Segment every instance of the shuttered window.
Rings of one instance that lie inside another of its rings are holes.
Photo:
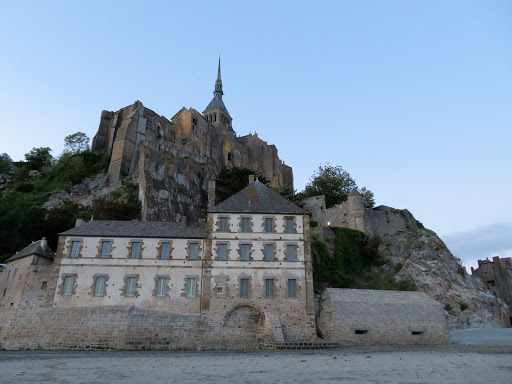
[[[273,218],[266,218],[265,221],[265,232],[270,233],[274,232],[273,231]]]
[[[80,241],[72,241],[70,254],[70,258],[78,258],[80,250]]]
[[[250,219],[248,218],[242,218],[242,232],[245,233],[249,233],[250,231]]]
[[[274,260],[274,248],[272,244],[266,244],[265,247],[265,261],[268,262],[273,262]]]
[[[136,277],[132,276],[126,278],[126,287],[125,296],[128,297],[133,297],[135,296],[136,284]]]
[[[198,243],[190,243],[189,252],[189,259],[192,260],[197,260],[198,258]]]
[[[187,297],[195,297],[196,295],[196,279],[194,278],[187,278],[186,283],[186,291]]]
[[[160,259],[164,260],[168,260],[170,257],[169,250],[170,252],[170,243],[168,242],[162,242],[161,245],[161,250]]]
[[[250,259],[250,245],[248,244],[242,244],[241,247],[241,260],[244,261],[249,261]]]
[[[274,296],[274,279],[266,279],[265,282],[265,292],[266,298],[273,298]]]
[[[219,230],[221,232],[227,232],[228,230],[228,218],[226,217],[220,217],[220,221]]]
[[[141,244],[140,242],[132,242],[131,258],[134,259],[135,259],[139,258],[140,254]]]
[[[73,276],[65,276],[64,279],[62,296],[70,296],[72,293],[73,288],[74,284],[75,277]]]
[[[110,257],[111,241],[103,241],[101,245],[101,253],[100,257],[103,258],[108,258]]]
[[[292,218],[286,218],[285,231],[287,233],[294,233],[294,219]]]
[[[240,297],[243,298],[248,298],[249,296],[249,279],[247,278],[241,278],[240,281]]]
[[[159,297],[164,297],[166,296],[167,286],[167,278],[165,277],[158,277],[157,282],[156,296]]]
[[[97,276],[95,279],[95,283],[94,296],[104,296],[105,292],[105,276]]]
[[[296,261],[295,252],[295,246],[296,245],[290,244],[286,246],[286,260],[290,262],[292,262]]]
[[[296,279],[288,279],[288,297],[291,298],[296,298]]]
[[[219,244],[218,245],[218,260],[221,261],[227,261],[227,244],[223,243]]]

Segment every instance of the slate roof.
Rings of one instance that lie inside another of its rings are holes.
[[[204,113],[210,110],[212,110],[218,108],[222,109],[228,116],[230,116],[228,111],[226,107],[223,102],[222,97],[216,93],[215,94],[215,95],[206,108],[203,112]]]
[[[293,214],[307,214],[304,210],[288,200],[259,181],[256,181],[212,208],[209,212],[218,213],[270,213]]]
[[[197,223],[190,225],[185,225],[184,223],[168,222],[129,221],[117,221],[93,220],[59,234],[67,236],[84,236],[121,237],[144,238],[206,238],[206,223]]]
[[[6,262],[10,262],[28,256],[32,255],[36,255],[47,258],[53,260],[55,254],[47,244],[46,240],[45,239],[39,240],[32,243],[8,259]]]

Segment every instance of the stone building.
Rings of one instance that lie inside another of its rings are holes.
[[[4,325],[0,331],[0,343],[3,348],[85,348],[98,347],[132,349],[187,349],[220,348],[250,349],[277,343],[310,341],[316,337],[309,230],[309,218],[303,210],[258,181],[209,210],[206,223],[187,224],[183,223],[98,221],[83,223],[61,234],[55,259],[44,240],[33,244],[9,260],[8,269],[13,275],[0,275],[0,286],[13,294],[2,296],[0,318]],[[33,297],[42,292],[46,298],[38,301]],[[47,270],[37,271],[39,265],[48,266]],[[31,289],[23,290],[14,284],[21,284]]]
[[[271,186],[284,185],[293,187],[293,170],[279,159],[277,147],[259,138],[257,133],[238,136],[232,126],[232,118],[223,101],[223,91],[219,57],[219,63],[213,98],[202,114],[193,108],[183,108],[169,119],[147,108],[139,101],[115,112],[107,111],[102,112],[98,131],[93,140],[92,150],[97,153],[104,153],[111,157],[108,172],[108,184],[113,188],[119,185],[123,178],[129,177],[139,185],[139,197],[142,203],[142,219],[153,221],[180,221],[184,215],[188,221],[195,221],[199,217],[205,217],[207,188],[208,180],[213,179],[225,167],[245,167],[258,172],[271,182]]]
[[[491,262],[489,259],[483,260],[478,260],[478,269],[471,268],[472,273],[480,278],[491,292],[496,296],[500,298],[512,309],[512,258],[500,258],[499,256],[495,256]]]

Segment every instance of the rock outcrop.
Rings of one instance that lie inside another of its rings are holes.
[[[394,279],[406,279],[414,282],[418,289],[426,293],[444,305],[450,328],[455,329],[486,327],[502,327],[508,325],[508,308],[503,301],[492,294],[477,277],[468,274],[457,258],[453,256],[442,240],[432,231],[425,228],[406,210],[399,210],[388,207],[378,207],[374,211],[382,213],[390,219],[372,222],[372,234],[381,236],[382,242],[380,246],[381,253],[390,260],[390,264],[381,268],[382,272],[398,271]]]

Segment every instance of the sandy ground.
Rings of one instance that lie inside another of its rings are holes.
[[[106,351],[76,352],[0,352],[0,383],[121,383],[125,384],[140,383],[305,383],[313,382],[336,383],[512,383],[512,346],[468,345],[452,345],[441,346],[386,346],[346,347],[330,350],[281,351],[244,353],[222,352],[110,352]]]

